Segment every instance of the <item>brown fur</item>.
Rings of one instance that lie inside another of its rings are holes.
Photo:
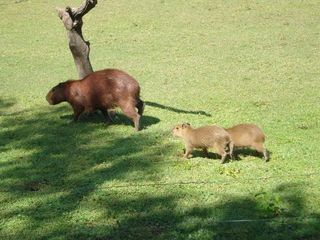
[[[100,71],[94,72],[90,74],[83,79],[79,80],[70,80],[59,84],[50,90],[46,97],[47,101],[52,105],[54,105],[66,101],[71,105],[74,111],[74,121],[77,121],[81,113],[86,112],[90,112],[96,110],[100,110],[108,121],[112,120],[107,110],[116,107],[120,107],[124,114],[128,117],[133,120],[135,128],[138,131],[140,127],[140,117],[142,116],[144,108],[144,103],[140,98],[140,90],[139,83],[134,78],[122,71],[114,69],[106,69]],[[138,112],[134,109],[137,108]]]
[[[250,147],[263,154],[265,160],[268,161],[269,157],[268,156],[267,151],[264,146],[265,138],[265,136],[262,130],[257,126],[253,124],[239,124],[225,130],[230,134],[230,135],[235,147],[241,148],[242,147]]]
[[[230,139],[229,134],[222,128],[214,125],[212,126],[206,126],[198,128],[193,128],[188,124],[185,123],[175,126],[172,132],[174,137],[179,137],[183,139],[185,144],[185,152],[184,157],[187,158],[194,148],[202,148],[208,158],[208,148],[215,148],[218,154],[221,155],[221,163],[224,163],[227,154],[225,150],[228,146],[232,152],[232,143]]]

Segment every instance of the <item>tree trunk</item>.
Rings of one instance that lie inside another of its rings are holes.
[[[59,18],[61,19],[66,29],[69,40],[69,47],[73,56],[74,60],[80,79],[84,78],[84,77],[93,72],[89,57],[90,51],[90,45],[89,41],[85,41],[82,34],[82,27],[83,23],[81,18],[92,9],[97,4],[97,0],[85,0],[81,6],[77,8],[73,8],[67,7],[64,9],[57,9]]]

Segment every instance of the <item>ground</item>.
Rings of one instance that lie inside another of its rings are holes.
[[[82,0],[28,1],[1,0],[0,5],[1,21],[0,76],[0,239],[275,239],[320,239],[320,187],[319,166],[320,111],[319,62],[320,6],[317,1],[284,1],[140,0],[117,0],[99,1],[95,8],[84,17],[84,37],[91,42],[91,61],[94,69],[119,68],[134,76],[141,84],[141,98],[146,101],[145,113],[142,119],[143,131],[136,133],[128,119],[119,113],[115,124],[109,126],[104,123],[101,114],[83,116],[79,123],[70,123],[72,110],[66,103],[50,107],[44,97],[51,87],[68,79],[77,79],[77,74],[67,43],[65,31],[54,7],[79,6]],[[196,127],[211,124],[227,127],[239,123],[255,123],[263,129],[267,137],[266,145],[271,155],[270,163],[266,163],[254,152],[247,150],[240,152],[239,159],[222,165],[212,151],[209,160],[199,151],[194,151],[192,159],[185,160],[180,157],[183,149],[182,141],[171,136],[173,125],[187,121]]]

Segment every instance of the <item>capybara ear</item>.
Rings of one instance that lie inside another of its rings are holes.
[[[61,87],[63,87],[64,86],[66,82],[61,82],[56,86]]]
[[[188,123],[183,123],[182,126],[182,128],[186,128],[187,127],[191,125]]]

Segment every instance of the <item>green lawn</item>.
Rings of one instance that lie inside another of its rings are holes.
[[[67,43],[66,33],[54,7],[79,6],[82,0],[7,1],[0,0],[0,30],[1,34],[0,57],[0,239],[229,239],[320,239],[320,178],[319,174],[320,104],[319,70],[320,6],[318,1],[284,1],[140,0],[100,0],[97,5],[84,19],[84,37],[91,42],[91,62],[95,70],[112,67],[122,69],[133,76],[140,82],[143,98],[147,103],[142,121],[143,131],[135,133],[130,121],[120,113],[114,125],[106,126],[100,113],[82,117],[80,123],[70,123],[72,110],[66,103],[50,107],[45,100],[46,93],[56,84],[71,78],[76,79],[77,73]],[[223,166],[213,153],[209,160],[199,151],[194,151],[194,157],[186,161],[181,158],[183,143],[170,135],[173,125],[187,121],[196,127],[208,124],[217,124],[225,127],[244,122],[255,123],[263,128],[267,136],[266,145],[271,154],[271,160],[268,164],[250,151],[241,151],[241,160],[229,162]]]

